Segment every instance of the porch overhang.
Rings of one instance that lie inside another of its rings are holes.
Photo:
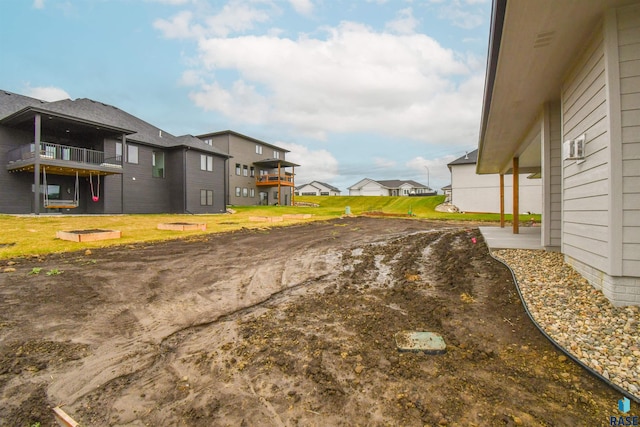
[[[637,2],[637,0],[541,0],[529,1],[493,0],[493,7],[478,155],[476,170],[477,174],[511,173],[512,158],[519,157],[521,173],[535,173],[541,169],[540,143],[523,146],[523,137],[536,122],[541,113],[543,104],[560,98],[562,80],[580,48],[599,25],[606,10]]]
[[[130,135],[136,133],[136,131],[102,123],[96,122],[62,114],[58,112],[52,112],[42,108],[32,107],[27,107],[15,113],[0,120],[0,124],[29,131],[33,130],[34,119],[36,115],[40,114],[42,118],[42,125],[47,134],[54,134],[59,133],[62,137],[66,134],[80,135],[87,134],[101,134],[107,136],[113,136]]]
[[[253,161],[254,165],[269,169],[276,169],[279,167],[296,167],[301,165],[295,163],[284,160],[276,159],[265,159],[267,160],[262,160],[254,162]]]

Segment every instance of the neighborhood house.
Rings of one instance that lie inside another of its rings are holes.
[[[337,188],[328,184],[322,182],[316,181],[312,181],[312,182],[298,186],[295,190],[295,195],[312,196],[335,196],[340,195],[341,191]]]
[[[348,188],[350,196],[428,196],[437,194],[430,188],[413,180],[382,180],[378,181],[367,178],[365,178]]]
[[[273,204],[290,204],[293,174],[284,170],[295,165],[284,160],[285,150],[229,131],[212,134],[204,139],[189,135],[175,136],[116,107],[88,99],[65,100],[48,102],[5,91],[0,91],[0,162],[6,166],[0,170],[0,212],[13,214],[36,213],[114,214],[121,213],[225,213],[227,204],[257,204],[259,200]],[[246,160],[236,148],[239,144],[249,144],[253,146],[258,144],[274,154]],[[234,161],[242,162],[235,171],[239,178],[248,177],[251,164],[251,179],[248,184],[229,177],[230,146],[235,154]],[[218,143],[222,139],[242,143],[228,145]]]

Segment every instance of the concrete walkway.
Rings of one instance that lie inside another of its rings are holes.
[[[495,227],[479,227],[480,230],[489,248],[493,249],[544,249],[541,243],[541,227],[519,227],[519,234],[513,234],[511,225],[505,228]]]

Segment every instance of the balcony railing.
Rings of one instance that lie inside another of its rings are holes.
[[[105,158],[105,152],[95,150],[46,142],[40,142],[40,157],[42,161],[46,162],[50,160],[66,161],[98,166],[122,168],[122,156],[117,156]],[[35,155],[35,144],[31,143],[16,148],[8,152],[8,163],[23,162],[33,162]]]
[[[256,185],[261,186],[274,186],[278,185],[293,186],[294,184],[294,176],[290,174],[279,174],[281,175],[275,174],[268,174],[262,175],[256,178]]]

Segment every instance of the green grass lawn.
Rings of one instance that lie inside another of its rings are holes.
[[[307,221],[326,220],[344,215],[348,206],[352,215],[360,215],[369,212],[379,212],[399,215],[416,218],[480,221],[499,221],[499,214],[444,213],[436,212],[435,207],[444,201],[444,196],[414,197],[301,196],[295,198],[296,202],[316,203],[319,207],[253,206],[233,206],[235,214],[199,215],[122,215],[68,216],[45,215],[35,216],[22,216],[0,215],[0,259],[22,256],[89,249],[99,247],[165,240],[210,233],[234,231],[244,228],[259,229],[291,225]],[[123,233],[120,239],[78,243],[57,239],[55,231],[87,230],[85,229],[99,229],[118,230]],[[157,230],[157,224],[170,222],[207,223],[207,231],[190,231],[186,232]],[[274,223],[250,221],[250,217],[261,216],[278,217],[285,214],[312,214],[313,218],[304,220],[294,219]],[[521,216],[521,221],[529,221],[532,216],[539,223],[541,215]],[[506,215],[507,222],[511,220],[511,215]]]

